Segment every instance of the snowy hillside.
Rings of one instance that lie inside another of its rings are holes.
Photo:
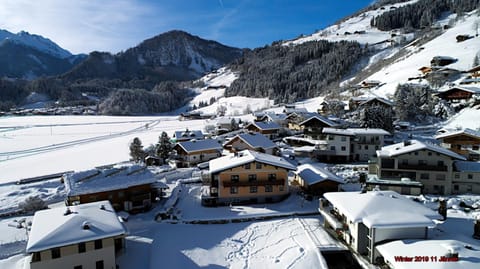
[[[356,41],[362,44],[373,44],[385,41],[391,38],[391,33],[382,31],[370,26],[370,22],[372,18],[392,9],[417,2],[419,0],[412,0],[412,1],[390,5],[387,5],[380,9],[368,11],[357,16],[350,18],[345,21],[335,25],[330,26],[323,30],[308,36],[285,42],[284,45],[296,45],[311,41],[323,40],[336,41],[346,40],[349,41]]]
[[[408,51],[407,55],[368,78],[370,80],[378,80],[385,84],[372,91],[373,93],[382,96],[388,96],[393,94],[396,88],[399,83],[407,83],[409,79],[421,75],[418,69],[424,66],[430,66],[430,62],[434,56],[449,56],[458,60],[446,67],[464,71],[472,68],[473,59],[476,54],[480,52],[480,38],[472,38],[462,42],[456,42],[456,35],[468,35],[475,36],[474,24],[480,20],[477,14],[471,14],[456,22],[455,25],[436,38],[421,46],[412,44],[406,47]],[[451,15],[448,19],[454,19],[455,15]],[[417,82],[425,82],[423,81],[414,81]]]

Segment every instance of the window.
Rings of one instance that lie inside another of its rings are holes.
[[[460,174],[459,173],[455,173],[454,177],[455,179],[459,179],[460,178]]]
[[[358,150],[361,150],[361,145],[358,145]]]
[[[52,249],[51,250],[51,255],[52,259],[56,259],[61,257],[60,248],[54,248]]]
[[[330,135],[328,136],[328,140],[334,140],[334,136]]]
[[[346,141],[346,137],[344,136],[342,136],[341,139],[342,142],[345,142]]]
[[[245,169],[251,169],[250,163],[246,164],[244,166]]]
[[[250,186],[250,193],[257,193],[258,189],[258,187],[256,186]]]
[[[273,189],[272,185],[266,185],[265,188],[265,192],[272,192],[273,190]]]
[[[377,144],[375,147],[375,150],[379,150],[379,146]]]
[[[330,149],[330,150],[335,151],[335,146],[331,146]]]
[[[346,147],[345,146],[341,146],[341,151],[346,151]]]
[[[124,193],[125,192],[122,191],[118,192],[118,196],[119,198],[123,198],[124,197]]]
[[[94,249],[101,249],[103,247],[103,243],[101,239],[97,240],[95,240],[94,243]]]
[[[454,184],[456,185],[454,185],[454,190],[457,191],[459,190],[459,185]]]
[[[231,182],[238,183],[239,181],[239,175],[231,175]]]
[[[403,165],[408,165],[408,160],[407,159],[403,159],[401,160],[402,164]]]
[[[102,260],[98,261],[96,261],[96,269],[104,269],[104,261]]]
[[[32,260],[30,261],[34,262],[38,262],[41,261],[41,257],[40,252],[34,252],[32,256]]]
[[[425,160],[419,160],[418,163],[419,166],[422,166],[427,165],[427,161]]]
[[[275,181],[277,179],[277,175],[275,174],[268,174],[268,180],[271,181]]]
[[[367,150],[369,149],[368,145],[365,145],[364,149],[365,147],[365,150]]]
[[[262,169],[262,163],[258,163],[257,161],[256,165],[256,169]]]
[[[443,167],[444,166],[444,162],[441,160],[437,162],[437,165]]]
[[[468,174],[467,177],[469,179],[473,179],[473,175],[472,174]]]
[[[414,152],[414,155],[417,156],[418,156],[418,151]]]
[[[432,156],[432,152],[428,152],[428,156]]]
[[[421,173],[420,175],[420,179],[427,180],[429,179],[429,174],[427,173]]]
[[[249,182],[253,182],[257,180],[257,175],[255,174],[249,174],[248,176],[248,180]]]
[[[82,243],[79,243],[78,246],[78,251],[79,253],[83,253],[86,252],[86,245],[83,241]]]
[[[473,188],[472,189],[472,185],[467,185],[466,191],[469,192],[471,192]]]
[[[73,267],[75,268],[73,269],[82,269],[83,268],[82,265],[78,265]]]
[[[279,191],[284,191],[284,186],[282,185],[279,186]]]
[[[230,190],[230,194],[237,194],[238,192],[238,188],[236,187],[231,187]]]
[[[446,180],[446,178],[445,174],[437,174],[436,176],[436,180]]]

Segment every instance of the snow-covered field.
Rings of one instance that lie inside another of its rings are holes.
[[[191,130],[202,130],[208,121],[202,120],[180,121],[175,117],[168,116],[156,117],[122,117],[100,116],[28,116],[24,117],[0,117],[0,183],[11,182],[20,179],[73,170],[78,171],[89,169],[98,166],[127,161],[130,159],[128,146],[134,137],[139,137],[145,147],[156,143],[162,131],[166,131],[171,138],[175,130],[183,130],[187,128]]]

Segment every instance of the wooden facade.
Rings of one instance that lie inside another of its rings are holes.
[[[210,160],[221,156],[221,147],[218,149],[205,149],[196,151],[192,151],[188,152],[182,147],[178,144],[173,147],[176,152],[175,160],[177,168],[184,167],[191,167],[203,162],[206,162]]]
[[[444,92],[439,93],[438,96],[443,99],[451,101],[452,100],[464,100],[472,98],[473,94],[472,92],[464,90],[460,88],[453,88]]]
[[[67,205],[84,204],[98,201],[109,200],[113,207],[116,211],[139,212],[150,209],[156,197],[163,197],[162,190],[154,188],[152,184],[143,184],[141,185],[133,186],[126,188],[100,192],[95,192],[71,196],[68,196],[66,200]]]
[[[203,204],[209,206],[232,204],[257,203],[260,202],[277,202],[287,197],[289,193],[288,186],[288,169],[254,161],[236,167],[227,169],[211,175],[210,190],[210,197],[201,200]]]

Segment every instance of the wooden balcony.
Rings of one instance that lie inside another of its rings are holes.
[[[245,181],[234,182],[228,181],[224,181],[223,184],[224,187],[240,187],[257,186],[276,185],[285,185],[285,179],[277,179],[275,180],[265,180]]]
[[[404,164],[399,164],[398,167],[398,169],[407,170],[412,170],[431,171],[448,171],[448,167],[444,165],[440,166],[436,165],[422,165]]]

